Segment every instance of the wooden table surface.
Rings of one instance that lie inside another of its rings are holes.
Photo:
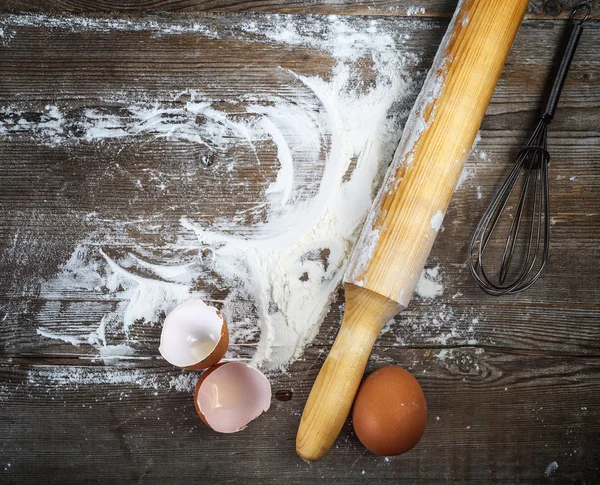
[[[90,0],[5,0],[0,3],[0,127],[14,125],[19,116],[38,124],[47,104],[68,105],[69,141],[55,145],[28,131],[0,133],[0,477],[0,483],[308,483],[321,479],[347,484],[368,480],[426,484],[449,483],[600,483],[600,295],[598,269],[600,251],[600,8],[597,2],[574,61],[549,135],[552,226],[551,257],[542,279],[527,292],[507,298],[488,298],[473,282],[466,266],[468,239],[493,192],[535,123],[572,1],[566,0],[532,1],[482,125],[481,139],[466,164],[471,177],[457,191],[427,265],[440,267],[445,293],[432,300],[415,300],[377,342],[368,370],[391,362],[410,369],[423,385],[429,408],[428,428],[419,446],[404,456],[385,459],[366,452],[347,424],[329,455],[319,463],[305,463],[294,454],[295,434],[305,400],[339,325],[343,296],[340,291],[315,340],[285,374],[271,378],[273,391],[292,391],[289,401],[274,397],[271,409],[240,434],[216,435],[197,419],[189,388],[135,385],[135,381],[167,382],[180,374],[157,355],[160,325],[135,324],[136,358],[118,366],[128,378],[108,384],[101,379],[107,367],[88,346],[41,338],[36,329],[97,323],[120,303],[100,293],[71,290],[49,295],[40,288],[53,277],[89,232],[89,213],[123,221],[105,251],[125,250],[137,244],[165,259],[157,248],[190,212],[207,220],[236,213],[264,189],[258,182],[239,197],[232,197],[237,187],[211,189],[211,178],[219,168],[196,165],[191,179],[185,175],[199,153],[192,143],[176,140],[89,141],[77,134],[77,123],[87,108],[119,114],[120,99],[158,98],[199,85],[211,96],[229,100],[250,93],[285,93],[286,80],[279,65],[306,74],[326,76],[332,62],[321,52],[299,46],[264,45],[250,49],[236,34],[239,25],[250,18],[261,26],[273,21],[272,13],[292,14],[291,21],[300,25],[322,21],[321,15],[343,15],[355,29],[362,29],[374,15],[392,32],[410,29],[413,34],[403,47],[420,55],[413,75],[421,83],[457,2],[444,0],[421,0],[425,12],[404,20],[411,2],[380,0],[298,0],[238,2],[219,0],[94,1]],[[148,169],[179,174],[180,188],[166,191],[153,187],[132,197],[133,180],[148,180]],[[193,22],[221,34],[213,40],[188,30],[178,35],[150,35],[147,30]],[[128,20],[130,28],[85,29],[81,19],[111,16]],[[247,177],[264,178],[273,167],[268,163],[250,168]],[[153,230],[136,226],[136,219],[155,216]],[[87,376],[77,383],[59,380],[74,373]],[[216,289],[213,296],[218,301],[225,289]],[[429,325],[440,314],[447,320]]]

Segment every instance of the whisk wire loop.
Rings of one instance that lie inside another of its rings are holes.
[[[589,4],[582,4],[575,7],[570,15],[571,32],[565,47],[546,106],[536,128],[524,149],[520,151],[510,172],[487,208],[478,224],[469,244],[469,263],[471,274],[482,289],[489,294],[497,296],[521,292],[532,286],[539,278],[548,260],[550,235],[549,179],[548,172],[550,157],[547,147],[547,129],[554,116],[560,95],[579,40],[583,30],[582,24],[586,21],[591,11]],[[495,233],[503,226],[502,221],[507,217],[511,218],[501,255],[497,276],[493,278],[489,268],[488,252]],[[518,195],[514,214],[510,214],[512,208],[511,201]],[[584,12],[583,17],[576,18],[580,12]]]
[[[488,293],[494,295],[501,295],[523,291],[531,286],[540,276],[548,258],[550,224],[549,217],[549,190],[548,169],[550,157],[546,147],[546,139],[548,119],[542,118],[527,145],[518,155],[514,165],[503,184],[481,219],[473,235],[469,249],[469,259],[471,272],[480,286]],[[487,265],[486,251],[498,228],[502,217],[508,212],[510,202],[518,192],[516,207],[505,239],[497,279],[492,278]],[[517,252],[519,241],[524,248],[520,262],[522,267],[513,278],[509,278]],[[529,202],[532,209],[530,214],[525,214]],[[530,217],[529,221],[523,226],[526,216]],[[524,241],[522,235],[525,231]]]
[[[582,4],[575,6],[570,15],[569,20],[575,25],[581,25],[588,19],[591,12],[591,6],[586,3],[582,3]],[[579,11],[586,11],[583,17],[578,20],[574,18]]]

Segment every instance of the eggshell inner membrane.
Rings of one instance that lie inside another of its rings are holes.
[[[216,431],[224,433],[232,433],[244,429],[248,423],[270,408],[271,388],[269,381],[259,370],[245,363],[229,362],[214,370],[201,384],[198,392],[197,401],[198,406],[209,426]]]
[[[184,367],[193,365],[207,358],[215,349],[221,337],[221,331],[224,323],[222,318],[216,309],[207,305],[200,300],[189,300],[175,308],[165,319],[161,336],[160,352],[167,361],[176,366]]]

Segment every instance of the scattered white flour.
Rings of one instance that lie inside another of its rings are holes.
[[[557,462],[556,461],[552,461],[554,462],[549,463],[547,467],[546,468],[544,473],[546,477],[550,476],[551,474],[555,473],[559,466]]]
[[[485,320],[479,310],[474,308],[456,307],[449,305],[444,297],[444,287],[442,269],[439,264],[434,267],[425,268],[420,275],[415,292],[415,300],[425,302],[420,305],[411,305],[385,326],[382,333],[387,334],[392,333],[395,341],[400,346],[413,345],[417,342],[427,342],[435,347],[452,345],[469,346],[478,345],[477,333],[479,323]],[[463,352],[453,352],[453,348],[443,348],[435,355],[440,362],[455,362],[466,358]],[[452,300],[459,298],[463,294],[459,292],[452,296]],[[468,364],[477,367],[478,358]],[[460,274],[466,268],[458,268]],[[475,355],[479,355],[480,349],[476,349]]]
[[[178,376],[171,378],[169,382],[169,387],[174,389],[179,392],[189,392],[194,390],[196,384],[200,373],[196,372],[184,372]]]
[[[416,58],[399,50],[394,37],[380,27],[379,20],[370,20],[367,33],[334,16],[300,24],[285,16],[268,16],[268,25],[247,21],[240,27],[249,42],[264,42],[311,48],[327,53],[336,61],[326,79],[288,71],[290,82],[286,97],[266,94],[242,97],[235,102],[235,111],[194,88],[159,100],[117,100],[110,111],[48,104],[32,119],[30,105],[0,106],[0,137],[29,136],[53,147],[95,143],[101,150],[105,141],[118,139],[123,144],[148,137],[185,142],[217,155],[238,146],[255,155],[255,165],[260,165],[258,144],[272,143],[280,167],[274,180],[267,186],[260,202],[266,209],[264,219],[249,226],[241,216],[200,223],[193,213],[181,219],[180,230],[162,250],[175,256],[157,263],[152,252],[135,242],[131,251],[115,245],[126,222],[89,213],[89,223],[112,228],[114,236],[107,236],[105,231],[93,232],[81,242],[56,275],[41,283],[38,296],[46,302],[37,317],[39,338],[94,348],[96,357],[113,364],[135,358],[135,341],[131,330],[138,324],[155,324],[177,304],[191,297],[200,297],[220,307],[231,331],[231,358],[243,358],[241,351],[254,348],[250,361],[268,371],[281,370],[298,357],[317,332],[345,270],[349,255],[401,135],[401,125],[407,114],[398,107],[411,104],[416,88],[409,75]],[[217,33],[196,23],[161,25],[153,21],[106,20],[77,17],[5,16],[0,26],[14,35],[22,27],[50,27],[78,32],[88,30],[148,30],[160,35],[191,33],[218,39]],[[48,371],[46,376],[59,384],[83,385],[105,379],[152,388],[161,384],[128,370],[101,371],[80,369],[69,375]],[[432,298],[444,292],[437,268],[426,271],[417,291],[424,298]],[[59,317],[81,305],[93,306],[98,318],[72,324]],[[165,173],[151,172],[148,180],[163,191],[169,187]],[[321,177],[316,192],[303,192],[307,175]],[[191,380],[181,376],[168,384],[176,389],[191,389]],[[369,84],[358,82],[365,68],[373,74]],[[143,190],[148,181],[132,180],[132,190]],[[224,299],[217,300],[209,288],[228,291]],[[74,296],[64,309],[65,295]],[[185,251],[188,257],[182,259],[175,255]],[[150,228],[152,220],[138,222]],[[230,170],[235,181],[235,161]],[[87,296],[95,302],[79,302]]]
[[[135,387],[148,390],[171,389],[177,392],[188,393],[193,392],[200,373],[191,371],[181,371],[175,370],[169,373],[159,372],[152,368],[144,369],[136,369],[116,367],[80,366],[72,366],[51,365],[47,366],[37,366],[28,372],[27,385],[34,387],[43,382],[45,386],[49,383],[61,388],[76,389],[81,386],[109,384],[117,386],[130,387]]]
[[[417,15],[421,15],[425,14],[426,11],[424,7],[420,6],[409,6],[406,11],[406,15],[408,16]]]
[[[17,14],[10,14],[0,17],[0,37],[7,37],[12,38],[16,29],[28,27],[65,30],[71,32],[98,31],[102,32],[115,31],[133,31],[150,32],[156,35],[200,34],[209,38],[218,38],[218,34],[204,23],[195,22],[190,19],[179,19],[175,22],[165,21],[158,22],[149,17],[144,19],[111,18],[74,16],[53,16],[38,14],[21,15]]]
[[[476,163],[467,162],[460,176],[454,191],[459,189],[465,182],[469,182],[475,177],[477,165],[480,163],[489,161],[488,153],[478,147],[481,140],[481,132],[479,131],[476,136],[473,145],[471,149],[469,158],[472,160],[474,159]],[[480,187],[477,187],[477,198],[480,199],[481,191]]]
[[[432,268],[427,268],[423,270],[416,286],[416,294],[423,299],[431,299],[439,296],[443,294],[444,288],[439,265]]]
[[[293,183],[291,150],[318,144],[319,139],[310,138],[320,134],[312,132],[305,133],[310,137],[299,146],[297,141],[290,147],[281,131],[282,127],[268,118],[285,109],[286,117],[279,122],[290,123],[291,116],[296,115],[299,122],[310,122],[311,126],[297,126],[296,131],[313,129],[314,120],[306,120],[307,115],[304,110],[312,107],[306,100],[303,106],[299,106],[294,102],[273,96],[269,101],[277,103],[277,107],[248,103],[246,112],[258,115],[246,122],[236,122],[221,111],[216,110],[195,89],[173,94],[171,102],[133,103],[117,109],[113,113],[101,112],[96,109],[68,112],[54,105],[46,105],[36,121],[27,121],[25,110],[17,105],[0,107],[0,135],[26,135],[50,146],[63,146],[76,143],[150,136],[195,143],[211,152],[221,151],[242,140],[252,147],[259,141],[272,140],[281,151],[280,158],[282,165],[280,185],[285,184],[288,191]],[[199,127],[197,121],[200,116],[209,126]],[[318,152],[313,154],[316,158],[311,161],[318,162]],[[280,190],[274,186],[273,192]]]
[[[441,349],[437,355],[436,353],[436,357],[441,361],[445,361],[449,351],[448,349]]]
[[[473,179],[476,171],[474,167],[465,166],[465,167],[461,173],[459,179],[455,188],[455,192],[457,190],[466,182]]]
[[[9,398],[9,387],[6,385],[2,384],[1,386],[0,384],[0,402],[7,401]]]
[[[107,383],[116,384],[134,385],[143,389],[158,389],[162,387],[159,378],[156,374],[144,372],[139,370],[121,369],[106,367],[80,367],[48,366],[48,368],[39,368],[29,373],[29,385],[35,385],[41,380],[52,383],[57,386],[75,388],[81,385],[90,385]]]
[[[442,225],[444,218],[444,213],[440,210],[438,210],[432,217],[430,221],[430,226],[434,231],[438,232],[442,226]]]
[[[395,343],[401,346],[414,345],[415,341],[422,342],[427,342],[436,347],[449,345],[474,346],[479,343],[476,337],[477,327],[472,322],[475,309],[458,309],[446,303],[443,298],[434,299],[421,296],[418,290],[415,294],[416,300],[422,300],[427,303],[414,309],[410,307],[402,312],[397,318],[389,322],[383,329],[384,334],[393,333]],[[436,356],[441,362],[449,359],[453,361],[463,358],[463,352],[455,353],[450,349],[442,349]]]
[[[71,344],[75,346],[78,346],[83,343],[87,342],[87,338],[76,336],[72,336],[64,334],[56,334],[43,329],[42,327],[38,327],[37,334],[43,337],[51,339],[60,340]]]
[[[371,260],[371,256],[377,244],[381,233],[386,228],[374,227],[381,215],[381,209],[387,196],[393,193],[403,178],[397,175],[412,164],[421,134],[432,124],[436,114],[436,101],[442,94],[449,65],[452,61],[447,50],[454,33],[454,27],[461,9],[461,0],[442,40],[426,79],[408,118],[403,135],[395,151],[388,173],[374,201],[349,262],[344,281],[360,286],[364,286],[365,273]],[[407,303],[412,295],[412,288],[409,295],[404,289],[399,289],[399,295],[392,295],[397,302]],[[468,155],[465,149],[464,158]]]

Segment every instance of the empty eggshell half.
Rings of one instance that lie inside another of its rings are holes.
[[[170,363],[178,367],[194,370],[205,369],[219,362],[226,353],[229,341],[227,326],[220,313],[216,308],[207,305],[200,299],[191,299],[178,306],[166,317],[162,330],[159,350],[162,356]]]
[[[267,378],[257,369],[245,363],[237,362],[228,362],[219,364],[204,372],[196,384],[194,399],[197,412],[204,423],[217,432],[226,433],[233,433],[245,429],[247,424],[269,409],[271,398],[271,387]]]

